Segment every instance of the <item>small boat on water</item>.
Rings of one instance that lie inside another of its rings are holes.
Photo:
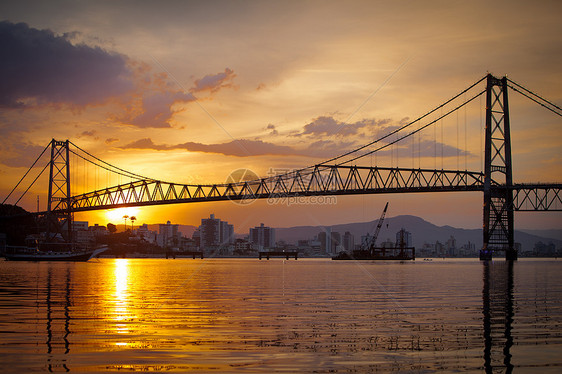
[[[2,255],[6,260],[13,261],[80,261],[85,262],[97,256],[109,248],[106,246],[101,246],[94,248],[88,248],[68,250],[57,250],[56,248],[42,249],[38,246],[6,246]]]
[[[382,248],[376,248],[372,251],[362,250],[356,250],[351,253],[345,252],[341,252],[337,255],[331,258],[334,260],[415,260],[415,247],[401,247],[399,253],[387,253],[388,249]]]

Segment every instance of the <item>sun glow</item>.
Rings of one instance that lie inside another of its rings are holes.
[[[128,221],[123,217],[127,216],[127,220],[133,216],[138,217],[139,209],[135,207],[126,207],[124,208],[110,209],[105,212],[105,216],[108,221],[115,224],[125,223]]]
[[[115,321],[115,329],[118,334],[126,334],[129,332],[128,323],[132,318],[129,308],[129,276],[128,259],[115,259],[115,268],[114,272],[115,280],[114,315]]]

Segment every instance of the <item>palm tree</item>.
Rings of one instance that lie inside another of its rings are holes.
[[[128,230],[127,229],[126,225],[126,221],[129,217],[128,215],[124,215],[123,218],[125,222],[125,227],[124,231]]]
[[[132,232],[133,230],[134,221],[138,220],[137,219],[136,216],[132,216],[128,219],[130,219],[132,225],[131,227]]]

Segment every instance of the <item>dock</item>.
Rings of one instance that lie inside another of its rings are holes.
[[[263,256],[264,257],[268,260],[272,257],[285,257],[287,261],[290,257],[294,257],[296,261],[298,258],[298,251],[260,251],[259,254],[259,260],[261,260]]]
[[[194,259],[199,256],[202,260],[204,258],[203,253],[202,251],[169,251],[167,252],[166,253],[166,259],[170,258],[170,257],[174,259],[177,257],[190,257],[190,256]]]

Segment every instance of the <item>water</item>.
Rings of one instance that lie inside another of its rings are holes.
[[[506,372],[515,371],[560,372],[562,363],[562,261],[553,260],[520,260],[511,266],[501,259],[486,265],[476,260],[442,260],[407,262],[362,262],[319,260],[195,259],[103,259],[82,263],[24,263],[0,261],[0,351],[3,372],[76,371],[109,372],[113,371],[228,372],[264,373],[277,372],[349,373],[401,371],[432,372],[436,370]]]

